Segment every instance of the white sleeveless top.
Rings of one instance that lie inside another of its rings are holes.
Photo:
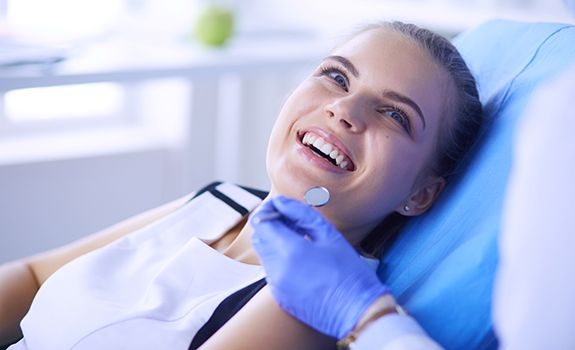
[[[230,259],[207,245],[219,238],[242,219],[242,215],[254,209],[262,201],[258,197],[234,185],[224,183],[201,194],[173,213],[153,224],[75,260],[61,268],[46,281],[37,293],[30,310],[21,323],[24,339],[8,349],[53,350],[78,349],[188,349],[193,337],[209,318],[217,306],[229,295],[263,277],[264,273],[262,266],[246,264]]]

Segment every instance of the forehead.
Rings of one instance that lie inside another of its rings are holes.
[[[444,71],[427,52],[411,39],[398,32],[386,29],[374,29],[359,34],[337,48],[332,54],[347,57],[362,73],[363,78],[375,77],[380,78],[387,76],[394,79],[395,83],[401,83],[401,86],[410,87],[422,86],[422,83],[442,82],[446,76]]]

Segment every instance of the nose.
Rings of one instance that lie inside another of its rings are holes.
[[[362,99],[354,96],[350,95],[338,98],[331,101],[324,106],[324,110],[328,117],[338,124],[339,126],[344,128],[348,131],[354,133],[359,133],[365,130],[366,124],[362,116],[363,116],[364,103],[362,103]]]

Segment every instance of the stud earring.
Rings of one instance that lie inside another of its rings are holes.
[[[404,208],[405,211],[408,212],[410,211],[410,207],[407,205],[405,205]]]

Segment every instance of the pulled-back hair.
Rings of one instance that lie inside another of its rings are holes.
[[[483,123],[482,105],[479,98],[475,79],[458,51],[448,39],[429,30],[421,28],[415,25],[399,22],[382,22],[365,26],[359,31],[355,35],[372,30],[387,30],[399,33],[425,51],[449,76],[453,85],[452,94],[446,97],[445,108],[448,117],[442,118],[432,158],[429,163],[428,169],[432,174],[448,179],[456,170],[458,166],[477,139]],[[390,244],[404,222],[406,218],[394,212],[362,241],[362,248],[374,255],[380,255],[383,249]]]

